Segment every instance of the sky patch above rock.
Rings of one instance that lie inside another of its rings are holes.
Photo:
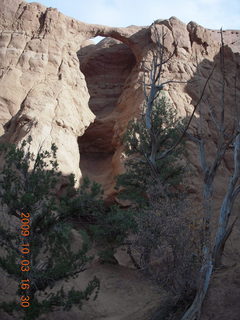
[[[150,24],[157,19],[166,19],[174,15],[184,22],[194,21],[206,28],[215,29],[240,29],[240,4],[239,0],[175,0],[168,1],[164,0],[115,0],[96,0],[92,1],[78,0],[39,0],[40,3],[48,7],[54,7],[66,15],[73,17],[81,21],[89,23],[109,25],[109,26],[124,27],[131,25],[137,25],[141,26]],[[27,1],[30,2],[37,2],[35,1]]]

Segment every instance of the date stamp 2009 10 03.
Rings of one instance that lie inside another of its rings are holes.
[[[28,278],[28,274],[31,268],[30,263],[29,257],[30,253],[30,246],[29,242],[30,230],[30,220],[31,216],[30,213],[23,213],[22,211],[21,216],[21,234],[22,242],[20,248],[21,255],[20,268],[23,274],[23,279],[21,280],[20,287],[26,294],[22,295],[20,298],[21,303],[20,303],[23,308],[26,308],[30,306],[30,297],[28,294],[28,292],[30,288],[30,281]]]

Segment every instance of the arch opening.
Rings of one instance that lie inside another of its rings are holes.
[[[80,166],[83,176],[86,176],[102,185],[106,195],[113,193],[114,178],[113,157],[116,151],[117,147],[113,141],[114,131],[114,126],[117,120],[117,110],[120,99],[123,94],[129,78],[133,69],[136,64],[136,59],[129,47],[119,41],[110,38],[106,38],[93,46],[84,47],[78,51],[78,56],[80,63],[80,68],[85,77],[90,96],[89,103],[89,107],[96,117],[94,122],[88,127],[83,136],[79,137],[78,141],[80,153]]]

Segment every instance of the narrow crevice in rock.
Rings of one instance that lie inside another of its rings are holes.
[[[117,107],[119,98],[124,90],[124,85],[132,70],[136,63],[135,57],[130,49],[124,44],[116,40],[110,38],[106,38],[96,45],[90,45],[81,49],[78,53],[80,64],[80,68],[85,77],[90,96],[89,107],[96,116],[95,120],[78,140],[80,152],[80,166],[83,176],[87,176],[92,180],[101,183],[106,192],[111,186],[113,181],[112,166],[112,159],[115,152],[116,148],[112,140],[114,133],[114,125],[117,120],[114,112]]]

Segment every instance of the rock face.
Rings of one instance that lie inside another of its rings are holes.
[[[47,150],[54,141],[58,148],[58,162],[64,175],[74,173],[78,181],[84,174],[102,184],[108,197],[114,196],[114,177],[123,170],[121,138],[130,119],[139,113],[139,108],[143,102],[143,95],[141,81],[143,69],[141,63],[149,57],[149,52],[155,41],[152,27],[142,27],[114,28],[105,26],[85,24],[65,16],[53,8],[47,8],[37,3],[28,3],[18,0],[1,0],[0,17],[0,127],[1,141],[10,141],[18,144],[29,135],[33,137],[32,151],[36,153],[41,146]],[[166,34],[165,45],[167,52],[171,53],[176,49],[174,56],[164,67],[163,80],[191,81],[186,84],[176,83],[166,86],[164,92],[183,117],[189,115],[215,62],[219,61],[220,32],[206,29],[193,22],[186,25],[173,16],[166,20],[157,20],[157,28]],[[224,31],[226,78],[226,101],[229,107],[229,120],[234,106],[235,96],[240,101],[239,82],[235,87],[235,76],[239,81],[240,59],[240,31]],[[194,143],[188,143],[188,162],[193,174],[192,188],[197,198],[200,193],[201,179],[199,171],[198,151]],[[222,187],[228,178],[231,162],[227,154],[225,164],[220,169],[220,176],[216,182],[216,199],[220,198],[224,191]],[[219,84],[220,70],[217,66],[207,93],[212,96],[212,103],[219,104],[220,88]],[[212,129],[208,122],[210,115],[205,111],[205,132],[209,137],[209,150],[213,150],[215,144]],[[132,315],[125,310],[122,315],[114,319],[145,319],[144,312]],[[99,35],[107,37],[95,46],[89,39]],[[196,130],[198,118],[197,113],[191,125],[192,130]],[[115,312],[111,309],[108,314],[104,314],[104,319],[113,319],[110,315]],[[83,319],[92,319],[89,314],[84,314]],[[207,319],[207,312],[202,319]]]
[[[60,167],[64,174],[75,173],[76,177],[80,177],[77,137],[82,134],[94,118],[93,113],[89,110],[88,103],[89,96],[85,80],[79,69],[79,62],[76,55],[79,46],[65,33],[66,28],[71,35],[71,28],[74,28],[74,21],[66,18],[55,10],[46,8],[38,4],[29,4],[16,1],[13,6],[16,11],[9,16],[8,6],[3,5],[3,23],[1,42],[1,123],[5,131],[4,139],[18,143],[29,135],[33,137],[33,152],[37,151],[41,145],[48,150],[52,142],[57,143]],[[79,41],[83,41],[85,36],[81,35]]]

